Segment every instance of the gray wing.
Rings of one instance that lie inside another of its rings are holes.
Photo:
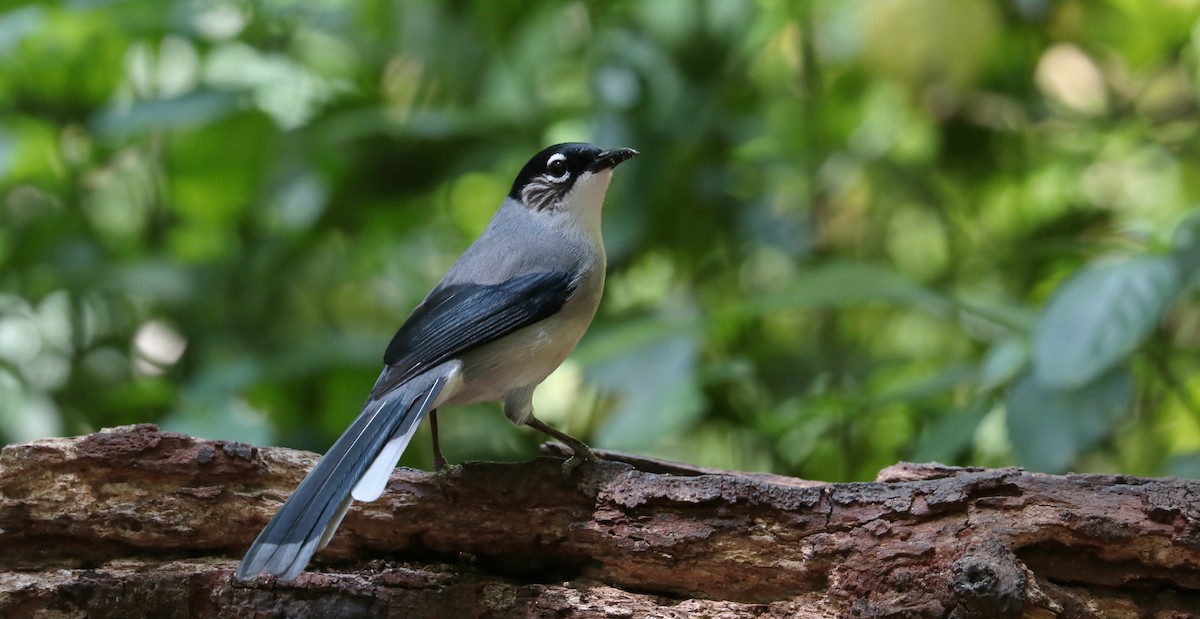
[[[495,285],[456,284],[435,289],[400,328],[385,351],[384,359],[387,369],[373,389],[371,397],[376,398],[409,380],[421,371],[549,317],[560,311],[575,290],[575,274],[564,271],[550,271],[526,274]]]
[[[352,501],[351,492],[389,441],[401,436],[405,444],[415,426],[424,417],[448,380],[447,373],[427,371],[468,350],[488,343],[559,312],[574,291],[574,275],[556,271],[523,275],[497,285],[457,284],[436,289],[414,312],[394,336],[385,353],[385,367],[361,413],[302,482],[260,534],[238,567],[237,577],[246,578],[259,573],[277,574],[288,580],[300,574],[314,553],[329,539]]]

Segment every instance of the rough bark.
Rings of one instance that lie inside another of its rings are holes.
[[[583,467],[564,480],[559,459],[543,458],[516,464],[467,463],[443,476],[398,468],[381,500],[353,507],[332,543],[296,582],[261,577],[241,583],[230,579],[238,557],[318,456],[311,453],[190,438],[145,425],[6,447],[0,454],[0,617],[368,616],[427,617],[1190,617],[1200,612],[1200,482],[1093,475],[1050,476],[1009,469],[994,470],[903,464],[884,469],[874,483],[823,484],[776,476],[708,470],[610,453],[614,461]]]

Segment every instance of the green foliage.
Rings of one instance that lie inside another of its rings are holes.
[[[1175,263],[1164,257],[1145,257],[1138,259],[1086,268],[1073,276],[1056,291],[1042,314],[1034,331],[1033,362],[1037,380],[1045,385],[1067,389],[1080,387],[1128,356],[1161,320],[1170,303],[1179,291],[1179,277]]]
[[[485,224],[527,156],[551,142],[582,140],[643,151],[614,180],[604,220],[611,272],[600,316],[574,356],[537,393],[538,415],[597,444],[716,466],[772,470],[822,479],[865,479],[898,459],[1195,476],[1200,458],[1200,124],[1196,124],[1200,2],[904,0],[524,2],[130,0],[31,4],[0,11],[0,440],[11,441],[146,420],[202,435],[323,450],[358,412],[391,333]],[[452,459],[528,457],[541,437],[512,427],[492,406],[442,413],[445,450]],[[403,463],[428,466],[428,440],[417,439]]]
[[[1026,375],[1017,380],[1009,392],[1006,404],[1009,433],[1013,436],[1023,438],[1012,443],[1020,463],[1038,470],[1061,471],[1067,469],[1084,450],[1092,447],[1109,433],[1127,412],[1133,396],[1132,377],[1127,369],[1113,370],[1083,385],[1069,390],[1044,387],[1034,376]]]

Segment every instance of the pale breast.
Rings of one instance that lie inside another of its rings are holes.
[[[461,404],[500,400],[512,389],[539,384],[563,362],[576,345],[590,320],[561,316],[554,316],[535,324],[524,328],[500,340],[471,351],[463,356],[463,386],[447,404]]]

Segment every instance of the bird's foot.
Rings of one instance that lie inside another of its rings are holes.
[[[584,463],[594,463],[599,459],[586,444],[571,436],[548,425],[535,417],[530,416],[524,423],[529,426],[550,436],[561,442],[571,449],[573,455],[564,462],[562,471],[565,478],[569,479],[574,470]]]
[[[463,467],[459,464],[448,464],[443,460],[439,467],[435,462],[435,469],[434,471],[438,487],[444,497],[450,500],[452,493],[453,479]]]
[[[589,447],[581,443],[577,446],[572,445],[573,454],[562,463],[562,472],[564,479],[569,479],[577,468],[585,463],[590,464],[594,464],[598,459]]]
[[[434,471],[440,475],[445,473],[446,469],[450,466],[439,450],[435,450],[433,458],[433,463]]]

